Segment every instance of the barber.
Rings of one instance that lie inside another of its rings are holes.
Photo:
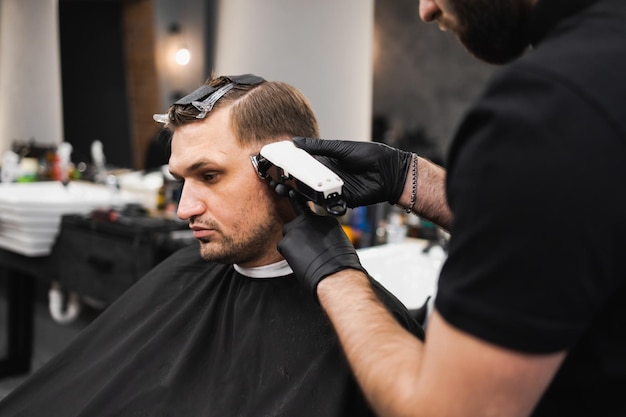
[[[296,138],[297,145],[318,156],[343,178],[350,207],[386,201],[399,205],[450,230],[451,237],[448,257],[441,271],[435,303],[424,344],[397,325],[374,294],[354,250],[335,219],[306,211],[286,226],[279,249],[296,274],[329,315],[361,387],[379,416],[626,416],[626,403],[621,392],[626,384],[626,188],[626,3],[622,0],[475,0],[420,0],[420,16],[454,33],[476,57],[498,64],[516,61],[499,71],[458,128],[447,159],[447,172],[426,160],[381,144]]]

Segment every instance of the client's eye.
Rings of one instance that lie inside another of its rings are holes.
[[[202,177],[205,182],[214,182],[217,178],[217,173],[213,172],[209,172],[211,173],[204,173]]]

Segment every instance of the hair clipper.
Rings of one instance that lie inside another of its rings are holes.
[[[330,214],[334,216],[340,216],[346,213],[347,203],[343,196],[343,182],[340,177],[304,150],[296,147],[292,141],[280,141],[263,146],[259,154],[250,156],[251,161],[260,177],[273,182],[274,186],[282,184],[293,190],[306,200],[310,201],[323,208]]]

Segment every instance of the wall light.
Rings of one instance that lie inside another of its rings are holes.
[[[186,65],[190,62],[191,56],[189,49],[185,48],[186,47],[182,47],[176,51],[175,56],[175,60],[178,65],[184,66]]]
[[[190,62],[191,58],[191,52],[187,47],[183,38],[181,29],[179,23],[173,23],[169,29],[170,34],[174,37],[175,49],[175,54],[174,58],[176,63],[181,66],[185,66]]]

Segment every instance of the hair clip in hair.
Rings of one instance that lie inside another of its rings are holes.
[[[201,112],[195,118],[201,119],[206,117],[207,113],[211,111],[215,103],[236,85],[232,82],[220,88],[210,95],[203,101],[192,101],[191,104]]]
[[[254,85],[266,82],[263,78],[252,74],[220,77],[231,82],[218,88],[205,84],[200,87],[191,93],[176,101],[173,105],[193,105],[200,113],[195,117],[201,119],[205,118],[208,113],[212,110],[216,102],[237,85]],[[170,121],[169,114],[157,114],[153,115],[153,119],[158,122],[167,125]]]
[[[169,114],[167,113],[163,114],[154,114],[153,116],[153,120],[159,123],[166,124],[169,122]]]

